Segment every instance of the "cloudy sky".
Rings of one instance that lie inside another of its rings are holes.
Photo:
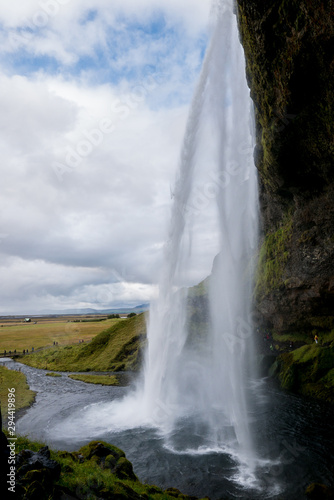
[[[154,293],[160,267],[171,207],[171,191],[175,178],[190,102],[200,71],[208,39],[209,0],[64,0],[12,0],[0,4],[0,110],[1,183],[0,192],[0,314],[17,313],[28,314],[40,311],[91,307],[100,309],[121,304],[136,305],[149,300]],[[203,279],[211,268],[210,240],[204,236],[198,249],[193,281]]]

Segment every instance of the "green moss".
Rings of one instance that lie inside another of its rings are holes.
[[[278,368],[276,372],[283,388],[302,394],[325,400],[334,404],[334,346],[322,347],[318,344],[312,344],[310,345],[305,345],[291,352],[280,355],[277,360]]]
[[[44,499],[66,497],[94,499],[99,498],[116,498],[120,500],[174,500],[175,497],[192,500],[177,490],[172,488],[164,491],[156,486],[142,483],[138,480],[133,471],[132,465],[126,458],[125,454],[122,450],[103,441],[92,441],[75,452],[70,453],[65,451],[51,451],[51,459],[57,461],[61,467],[61,474],[58,481],[49,481],[46,490],[44,478],[40,471],[30,471],[22,478],[18,477],[19,482],[23,485],[21,498],[39,498]],[[27,449],[38,452],[44,444],[30,441],[27,437],[18,436],[16,447],[17,452]]]
[[[275,341],[286,343],[295,342],[313,343],[313,340],[308,333],[301,332],[297,332],[293,331],[294,332],[283,333],[285,334],[280,334],[276,332],[273,332],[272,336]]]
[[[256,299],[261,299],[272,291],[279,288],[284,283],[283,278],[285,266],[289,258],[289,244],[291,240],[293,221],[292,216],[288,216],[285,221],[285,223],[274,232],[267,235],[266,236],[259,252],[258,267],[256,277],[255,295]]]
[[[102,446],[110,450],[110,454],[114,456],[117,460],[122,457],[126,457],[124,451],[119,448],[104,441],[99,440],[101,441],[92,441],[85,445],[79,449],[78,454],[82,455],[84,458],[89,459],[96,454],[98,449]]]
[[[87,383],[104,385],[105,386],[115,386],[119,385],[119,381],[117,376],[115,375],[84,375],[79,374],[75,375],[69,375],[69,378]]]

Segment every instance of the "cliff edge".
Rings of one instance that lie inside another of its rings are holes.
[[[255,292],[256,308],[259,324],[268,329],[277,337],[288,334],[312,343],[315,334],[331,343],[334,338],[334,115],[334,2],[318,0],[237,0],[241,41],[245,49],[247,78],[255,108],[256,130],[256,165],[259,171],[262,235]]]

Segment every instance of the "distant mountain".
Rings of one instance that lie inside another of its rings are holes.
[[[132,312],[138,314],[149,310],[150,305],[149,303],[145,303],[135,306],[123,306],[100,310],[91,308],[84,308],[61,310],[43,310],[43,311],[26,314],[1,314],[0,317],[5,318],[16,317],[14,318],[29,317],[49,316],[68,315],[95,315],[102,314],[100,315],[111,314],[128,314]]]
[[[148,310],[150,305],[149,303],[145,303],[134,307],[116,307],[105,309],[82,308],[54,311],[44,311],[43,314],[51,314],[68,315],[77,314],[75,315],[98,314],[127,314],[132,312],[139,313],[144,312]]]

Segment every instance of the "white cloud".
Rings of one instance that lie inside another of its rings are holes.
[[[115,0],[111,3],[106,0],[52,0],[49,6],[59,3],[56,15],[50,15],[46,25],[29,33],[19,45],[9,45],[8,34],[36,19],[44,0],[17,2],[0,6],[1,37],[11,54],[2,59],[0,79],[0,122],[1,170],[0,232],[6,238],[0,238],[1,269],[0,313],[62,308],[99,303],[104,307],[117,302],[143,302],[149,299],[158,276],[171,205],[170,188],[173,184],[188,111],[189,99],[199,70],[210,2],[205,0],[166,1],[148,0]],[[196,278],[203,278],[210,266],[199,244]],[[151,28],[140,36],[140,23]],[[96,300],[110,289],[109,300]],[[138,30],[134,44],[130,24]],[[122,283],[115,283],[114,272],[122,276]],[[69,65],[79,61],[79,67],[73,72]],[[111,43],[119,44],[113,55],[110,48]],[[89,64],[81,62],[84,56],[92,57]],[[49,66],[51,58],[56,58],[58,64]],[[38,59],[42,54],[48,57],[44,62]],[[108,73],[107,60],[113,70]],[[159,24],[152,28],[155,17]]]

